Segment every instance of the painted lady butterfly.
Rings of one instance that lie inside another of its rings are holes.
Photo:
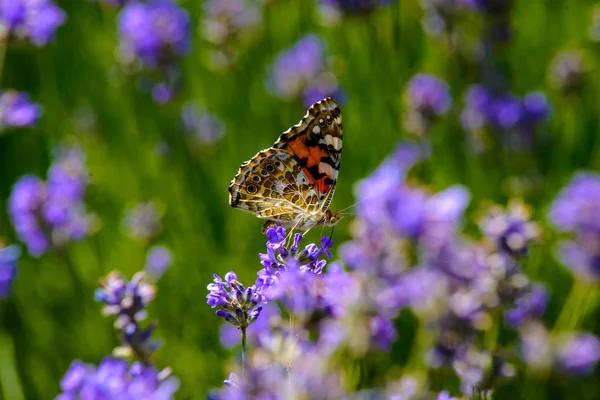
[[[341,111],[334,99],[326,98],[311,106],[301,121],[284,132],[271,148],[262,150],[251,159],[243,163],[229,187],[229,202],[232,207],[248,211],[263,219],[268,220],[263,227],[263,233],[267,229],[278,225],[293,229],[308,230],[316,226],[333,226],[343,217],[339,214],[331,212],[328,208],[334,193],[341,161],[342,141],[342,122]]]

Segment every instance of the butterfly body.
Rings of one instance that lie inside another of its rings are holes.
[[[248,161],[243,163],[229,187],[229,201],[231,206],[250,212],[267,221],[263,229],[277,225],[290,229],[308,230],[316,226],[333,226],[341,219],[341,215],[331,212],[328,208],[334,194],[340,164],[343,138],[341,112],[336,102],[331,98],[325,98],[311,106],[301,121],[282,134],[272,147],[261,151]]]

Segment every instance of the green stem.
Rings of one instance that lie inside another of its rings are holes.
[[[7,38],[3,38],[5,39],[0,39],[0,82],[2,77],[4,64],[6,54],[7,44]]]
[[[246,327],[242,327],[241,329],[242,333],[242,377],[246,376],[245,375],[246,363],[247,343]]]

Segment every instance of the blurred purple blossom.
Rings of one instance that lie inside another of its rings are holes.
[[[600,341],[595,335],[582,333],[578,333],[565,338],[557,351],[557,365],[563,371],[569,374],[578,376],[591,374],[600,358]]]
[[[589,72],[589,67],[586,61],[585,55],[582,51],[576,50],[562,52],[556,55],[550,66],[550,82],[553,87],[565,94],[576,92],[581,89]]]
[[[53,247],[63,247],[73,240],[79,240],[85,238],[90,232],[93,227],[95,217],[87,212],[83,200],[89,179],[87,169],[84,163],[84,155],[80,148],[58,148],[54,153],[54,163],[49,167],[47,183],[34,176],[24,176],[15,184],[9,200],[9,211],[12,222],[20,239],[26,243],[29,253],[34,256],[39,256]]]
[[[539,228],[534,222],[530,221],[531,217],[531,209],[518,200],[512,200],[508,205],[506,210],[498,206],[491,207],[485,215],[480,219],[479,224],[482,231],[486,237],[491,240],[495,249],[505,252],[514,257],[520,257],[526,255],[530,244],[536,240],[540,235]]]
[[[409,82],[405,94],[406,111],[405,118],[405,129],[410,132],[421,134],[425,134],[429,130],[434,119],[447,113],[451,107],[452,101],[448,85],[443,81],[431,75],[420,73],[412,78]]]
[[[571,268],[577,277],[583,280],[596,280],[600,275],[600,175],[592,172],[580,172],[575,175],[566,187],[562,189],[553,202],[549,214],[549,219],[559,231],[571,233],[573,240],[564,240],[559,247],[558,257],[562,263]]]
[[[367,12],[386,5],[394,2],[396,0],[321,0],[323,4],[329,6],[334,7],[339,10],[348,13],[354,13]]]
[[[165,246],[159,245],[155,245],[148,249],[146,259],[146,263],[144,269],[148,275],[150,279],[154,281],[158,280],[171,265],[172,263],[172,255],[170,250]]]
[[[160,342],[151,338],[157,323],[152,323],[146,328],[142,328],[140,324],[147,318],[147,306],[154,300],[156,293],[156,288],[146,280],[146,273],[138,272],[129,281],[117,271],[113,271],[102,280],[99,287],[95,292],[95,301],[105,304],[102,310],[103,316],[113,316],[117,317],[114,324],[120,335],[123,346],[114,350],[116,354],[136,355],[140,360],[147,363],[153,353],[160,346]]]
[[[162,228],[161,220],[162,216],[162,211],[159,206],[159,205],[151,201],[139,203],[126,212],[123,222],[123,226],[128,235],[136,239],[147,241],[151,241],[161,232]]]
[[[225,127],[223,122],[217,117],[208,113],[201,105],[190,102],[183,106],[180,115],[186,132],[190,140],[193,145],[200,148],[208,146],[215,143],[221,139],[225,132]]]
[[[169,64],[173,58],[182,56],[188,53],[190,49],[189,17],[186,11],[181,8],[171,0],[151,0],[148,4],[135,1],[129,3],[124,7],[119,16],[119,34],[121,38],[121,51],[126,61],[131,62],[138,60],[147,67],[160,68],[165,63]]]
[[[258,304],[263,302],[263,297],[257,290],[255,286],[248,287],[247,289],[237,280],[237,276],[233,272],[229,272],[225,276],[223,281],[218,275],[214,274],[214,283],[209,284],[207,288],[210,292],[207,296],[207,303],[212,308],[219,307],[215,315],[224,318],[226,322],[238,327],[244,329],[256,321],[259,316],[263,306]]]
[[[6,127],[25,127],[33,125],[39,118],[41,113],[41,107],[29,100],[29,96],[25,93],[20,93],[13,90],[8,90],[0,92],[0,130]]]
[[[20,249],[16,245],[4,246],[0,241],[0,300],[9,296],[11,291],[13,282],[16,277],[17,271],[17,261],[20,256]]]
[[[325,58],[325,50],[324,43],[316,35],[310,34],[305,36],[290,48],[280,53],[274,61],[269,71],[266,86],[275,96],[285,99],[291,99],[303,97],[306,107],[312,105],[315,99],[319,100],[328,96],[340,97],[340,89],[336,78],[328,69]]]
[[[28,39],[37,46],[42,46],[47,44],[53,37],[57,28],[63,24],[67,15],[50,0],[0,0],[0,29],[3,35],[7,34],[9,38],[14,37],[20,39]]]
[[[106,400],[113,399],[171,399],[179,387],[179,380],[171,376],[169,368],[158,372],[153,366],[146,366],[137,362],[130,366],[127,361],[108,357],[103,359],[97,367],[77,360],[73,362],[60,383],[62,393],[55,400],[88,399]]]
[[[548,301],[548,295],[543,285],[539,284],[531,286],[530,291],[515,301],[515,308],[512,309],[505,312],[505,323],[512,328],[516,328],[525,323],[533,319],[540,318],[545,312]]]
[[[507,147],[513,149],[526,149],[531,147],[534,133],[537,127],[547,120],[551,110],[545,95],[540,92],[530,92],[521,99],[511,94],[495,95],[480,85],[473,85],[467,90],[465,98],[466,105],[460,117],[463,128],[473,136],[481,135],[481,131],[488,128],[498,133],[498,141]],[[477,144],[477,148],[483,144]]]

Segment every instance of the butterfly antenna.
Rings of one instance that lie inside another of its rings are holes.
[[[369,200],[375,196],[373,195],[371,195],[366,198],[359,201],[353,204],[338,211],[338,213],[340,213],[359,204]]]

